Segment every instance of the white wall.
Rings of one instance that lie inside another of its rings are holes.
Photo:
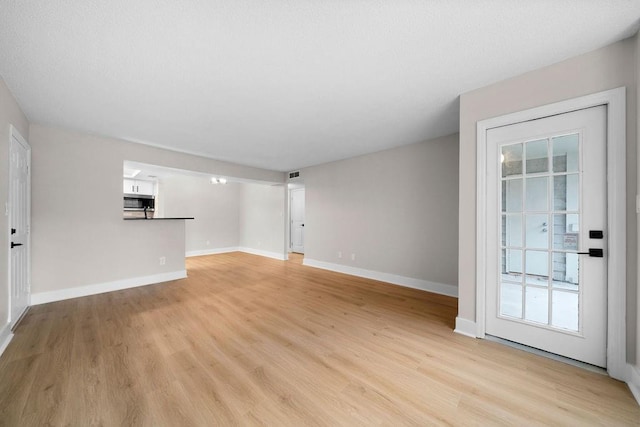
[[[159,188],[158,200],[164,205],[164,217],[192,217],[196,219],[186,221],[186,236],[185,249],[188,254],[202,253],[239,246],[239,207],[242,184],[230,182],[224,185],[214,185],[210,183],[210,177],[204,176],[173,175],[162,179],[158,184]]]
[[[186,237],[185,246],[187,255],[196,255],[216,252],[220,250],[238,249],[282,259],[284,252],[284,186],[230,182],[224,185],[212,185],[207,178],[183,175],[177,175],[162,179],[159,184],[160,188],[158,199],[163,204],[164,216],[191,216],[195,218],[186,222]]]
[[[0,213],[0,337],[1,339],[3,329],[6,325],[9,314],[9,300],[10,286],[7,273],[8,269],[9,246],[10,238],[8,231],[8,218],[4,213],[4,205],[8,200],[9,178],[9,159],[10,125],[13,125],[25,139],[29,140],[29,124],[27,118],[23,113],[4,82],[0,77],[0,165],[2,165],[0,176],[0,197],[2,213]]]
[[[420,143],[304,169],[300,172],[306,187],[305,259],[395,275],[453,286],[457,285],[458,151],[458,136],[452,135]],[[342,258],[338,258],[338,252],[342,252]],[[356,260],[350,259],[353,252]]]
[[[636,183],[636,122],[637,118],[636,101],[637,76],[636,71],[636,37],[634,37],[586,54],[479,89],[462,95],[460,101],[460,184],[459,203],[460,207],[458,267],[459,289],[459,319],[476,322],[475,306],[476,300],[475,267],[476,226],[476,123],[481,120],[623,86],[627,87],[627,192],[628,196],[627,213],[627,247],[628,307],[629,319],[635,319],[636,307],[637,250],[635,205]],[[633,320],[628,326],[627,335],[629,361],[634,359],[636,325]]]
[[[240,227],[240,247],[245,250],[283,259],[286,253],[285,236],[285,204],[286,186],[282,185],[272,186],[256,184],[242,184],[239,219]]]
[[[184,270],[184,221],[123,221],[122,216],[122,169],[124,160],[220,175],[268,181],[284,182],[284,173],[251,168],[109,138],[105,138],[33,124],[30,129],[30,141],[33,149],[32,228],[32,270],[33,274],[32,293],[39,293]],[[159,257],[166,257],[166,265],[159,265]]]

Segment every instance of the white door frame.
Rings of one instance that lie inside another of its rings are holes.
[[[486,159],[487,139],[486,135],[489,129],[537,119],[601,105],[607,105],[607,188],[608,264],[607,273],[608,279],[607,324],[607,371],[611,377],[624,381],[626,374],[626,187],[626,93],[625,86],[614,89],[480,121],[477,124],[476,255],[476,337],[485,338],[486,304],[485,300],[486,288],[486,253],[488,245],[486,227],[488,216],[486,200],[487,187],[486,180],[487,164]]]
[[[31,286],[31,213],[31,147],[14,126],[10,124],[9,143],[9,156],[11,156],[11,152],[12,139],[15,138],[18,143],[24,147],[27,153],[27,163],[29,170],[27,177],[27,249],[27,275],[29,295],[27,301],[27,309],[31,304],[31,294],[30,290]],[[11,251],[9,248],[7,261],[8,299],[8,322],[12,329],[20,318],[15,319],[11,318],[13,310],[12,288],[13,289],[11,265]],[[7,220],[7,228],[8,242],[11,242],[11,225],[10,220]],[[11,191],[8,191],[7,210],[12,203],[11,196]],[[11,180],[11,160],[9,157],[9,180]]]

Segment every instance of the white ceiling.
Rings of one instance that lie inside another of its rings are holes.
[[[640,17],[640,0],[412,0],[323,0],[218,0],[108,0],[0,0],[0,74],[31,121],[161,146],[243,164],[284,171],[421,141],[458,131],[458,97],[461,93],[610,44],[634,34]]]

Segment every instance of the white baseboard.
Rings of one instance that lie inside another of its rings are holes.
[[[640,405],[640,371],[639,367],[629,364],[628,367],[627,384],[633,395],[638,403]]]
[[[226,247],[224,248],[220,248],[200,250],[191,251],[187,251],[185,254],[186,257],[201,256],[227,253],[236,252],[241,249],[237,247]]]
[[[411,288],[454,297],[458,296],[458,288],[452,285],[444,284],[392,274],[337,264],[305,258],[303,261],[303,265],[337,272],[346,274],[375,280]]]
[[[2,355],[11,341],[13,337],[13,333],[11,331],[10,324],[6,323],[2,329],[0,331],[0,356]]]
[[[31,305],[36,305],[91,295],[115,291],[185,278],[187,277],[186,269],[172,272],[140,277],[129,278],[111,282],[97,284],[31,294]],[[220,248],[207,251],[194,251],[184,254],[187,256],[193,256],[226,253],[239,251],[280,260],[286,260],[284,254],[242,247],[230,247],[228,248]]]
[[[456,323],[454,331],[456,333],[473,338],[477,338],[476,332],[477,330],[477,326],[475,322],[470,320],[459,317],[456,317]]]
[[[172,272],[140,277],[130,278],[109,282],[45,292],[35,293],[31,295],[31,304],[36,305],[69,299],[115,291],[169,281],[187,278],[186,269]]]
[[[240,247],[236,249],[238,250],[238,251],[256,255],[267,257],[279,260],[287,260],[287,259],[284,254],[285,253],[280,253],[250,248],[244,247]]]

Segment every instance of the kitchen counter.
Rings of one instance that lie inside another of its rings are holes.
[[[123,218],[123,220],[129,220],[127,221],[133,220],[140,221],[148,221],[167,220],[190,220],[195,218],[193,217],[177,217],[157,218],[147,218],[141,217],[143,218],[135,217],[130,217],[126,218]]]

